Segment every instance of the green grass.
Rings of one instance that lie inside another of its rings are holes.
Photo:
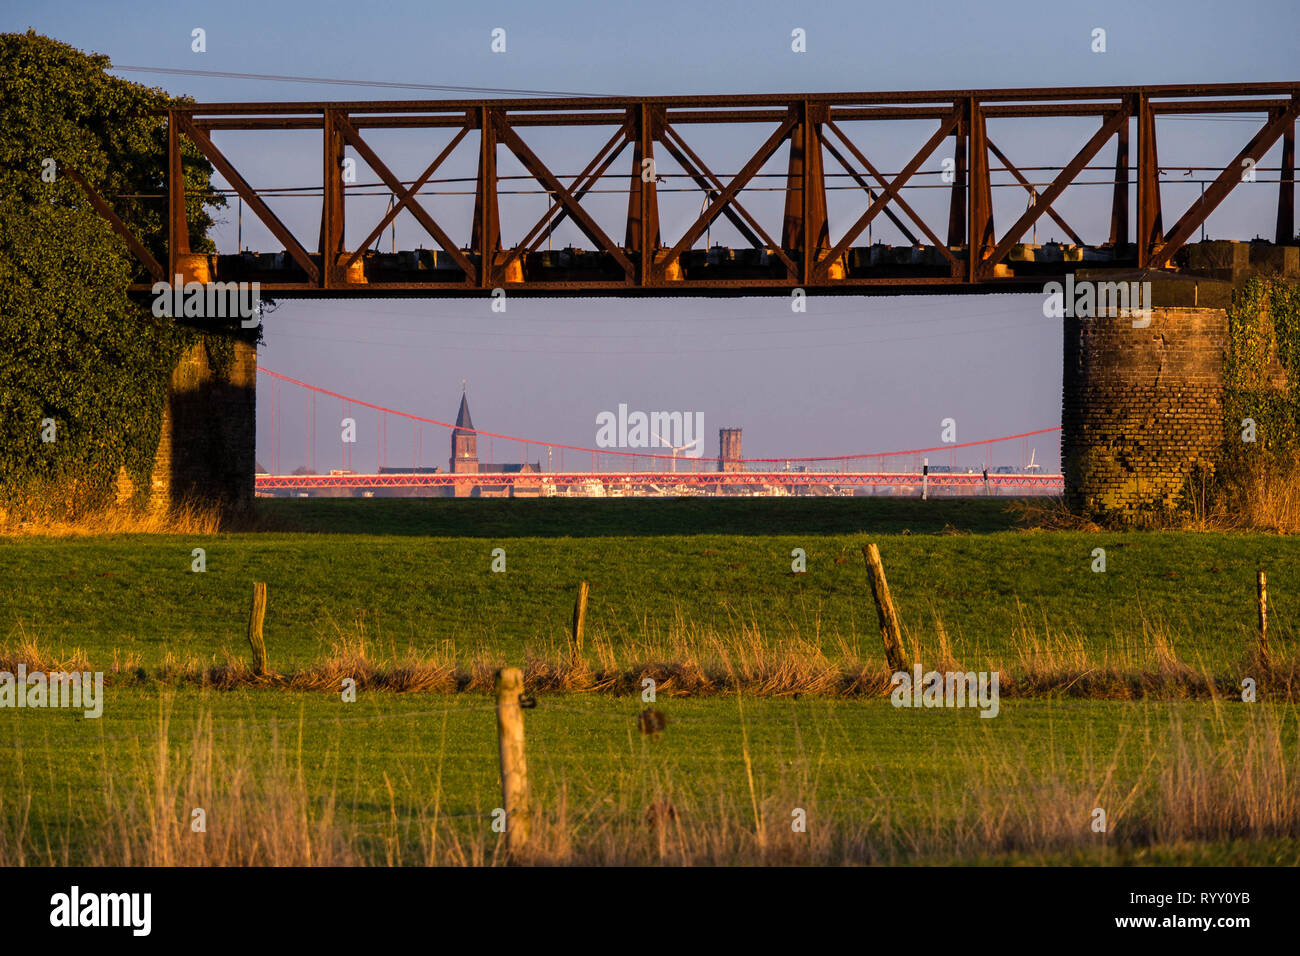
[[[340,636],[364,635],[382,653],[456,642],[458,656],[514,662],[564,637],[578,580],[592,582],[587,640],[605,637],[616,647],[685,630],[733,633],[754,624],[769,643],[793,637],[884,665],[859,548],[878,542],[904,624],[933,653],[935,617],[942,619],[957,660],[974,669],[1015,663],[1018,630],[1076,634],[1089,651],[1150,646],[1152,628],[1168,636],[1185,661],[1218,669],[1241,661],[1255,623],[1254,571],[1268,568],[1275,649],[1293,644],[1300,557],[1287,537],[1242,534],[1029,532],[1016,529],[1003,501],[834,499],[487,501],[375,500],[259,501],[275,533],[0,539],[0,622],[10,643],[32,636],[46,652],[84,650],[95,667],[132,657],[149,670],[169,655],[208,660],[228,652],[243,657],[251,581],[267,581],[270,597],[265,629],[273,665],[285,671],[318,660]],[[639,698],[545,694],[526,718],[534,802],[544,815],[566,814],[566,834],[578,844],[642,839],[646,806],[670,798],[701,840],[725,825],[732,845],[744,845],[757,807],[768,827],[786,828],[791,805],[808,805],[811,821],[868,833],[889,859],[942,858],[965,862],[1300,863],[1300,842],[1292,831],[1153,841],[1146,835],[1093,841],[1075,820],[1098,794],[1115,804],[1136,787],[1153,806],[1195,784],[1221,807],[1244,772],[1230,762],[1268,738],[1267,720],[1278,719],[1287,756],[1299,746],[1294,705],[1031,698],[1003,700],[998,718],[982,720],[974,710],[896,711],[886,699],[753,698],[659,699],[671,722],[661,741],[648,741],[635,729]],[[304,818],[334,819],[377,862],[419,862],[432,815],[488,858],[498,843],[487,816],[500,802],[492,701],[482,695],[364,693],[347,705],[334,693],[245,688],[226,692],[146,681],[110,685],[101,721],[57,711],[0,710],[0,859],[21,831],[31,861],[81,862],[124,840],[115,820],[145,820],[156,780],[160,712],[170,712],[169,760],[176,775],[208,758],[193,749],[195,723],[210,717],[217,783],[259,781],[305,794]],[[1066,837],[1058,848],[1021,849],[1014,828],[985,845],[975,834],[1005,809],[1028,830],[1041,824]],[[221,832],[222,796],[198,796],[215,808],[209,835]],[[790,551],[807,551],[807,574],[792,575]],[[496,547],[506,549],[507,573],[489,571]],[[207,572],[189,571],[196,547],[206,549]],[[1106,549],[1106,574],[1089,570],[1097,547]]]
[[[685,621],[702,630],[733,632],[752,622],[770,642],[797,634],[835,654],[841,642],[869,661],[882,656],[859,548],[869,539],[878,542],[903,623],[928,643],[936,614],[943,622],[959,661],[1000,663],[1013,657],[1013,637],[1020,627],[1077,634],[1089,649],[1144,642],[1144,621],[1170,635],[1180,656],[1192,663],[1221,668],[1239,660],[1255,622],[1254,572],[1269,569],[1273,634],[1284,647],[1295,635],[1294,595],[1300,587],[1300,551],[1287,537],[1245,534],[1026,532],[1007,529],[1006,502],[813,499],[558,501],[350,500],[262,501],[275,520],[296,522],[309,532],[4,540],[0,545],[0,626],[10,639],[26,633],[50,649],[82,648],[96,665],[110,665],[115,652],[155,667],[167,653],[208,659],[227,650],[243,657],[251,581],[268,582],[266,637],[274,666],[287,670],[320,657],[340,634],[363,631],[382,646],[427,648],[452,639],[461,653],[518,661],[528,650],[563,638],[579,579],[592,582],[588,634],[607,636],[616,647],[640,636],[670,633]],[[791,550],[807,552],[807,574],[791,574]],[[493,548],[505,548],[507,573],[490,573]],[[191,551],[206,549],[207,573],[191,573]],[[1097,546],[1106,549],[1106,573],[1089,570]],[[383,534],[360,533],[368,521]]]
[[[808,699],[682,700],[659,703],[671,721],[661,740],[650,741],[635,730],[639,702],[559,695],[543,697],[526,716],[529,767],[535,805],[552,816],[563,802],[577,842],[619,823],[635,827],[644,808],[661,793],[699,814],[729,812],[746,821],[752,811],[742,750],[750,751],[757,795],[771,827],[787,828],[790,806],[807,806],[814,825],[887,825],[901,833],[959,821],[963,805],[981,791],[999,803],[1061,785],[1090,795],[1110,766],[1110,791],[1123,795],[1150,767],[1153,745],[1172,755],[1165,735],[1231,740],[1269,705],[1150,704],[1068,700],[1006,700],[997,719],[980,719],[974,710],[897,711],[884,700],[853,702]],[[486,697],[367,694],[347,705],[336,695],[258,690],[220,693],[190,689],[166,695],[172,749],[183,763],[198,713],[211,715],[218,762],[243,754],[254,774],[270,765],[275,740],[301,774],[318,810],[332,796],[339,824],[373,836],[385,831],[392,819],[409,856],[420,833],[415,818],[437,812],[462,833],[494,843],[489,814],[500,803],[493,707]],[[0,801],[11,826],[24,794],[31,799],[25,830],[35,846],[67,846],[73,863],[104,833],[87,826],[110,796],[151,792],[162,699],[154,689],[111,689],[100,721],[65,712],[0,710],[0,751],[8,769],[0,784]],[[1190,854],[1201,862],[1300,862],[1300,841],[1283,838],[1240,847],[1156,848],[1157,858]],[[1081,862],[1133,861],[1135,847],[1101,850],[1101,838],[1094,853],[1084,844]],[[1289,748],[1296,746],[1295,710],[1276,706]],[[220,833],[221,820],[214,815],[210,830]]]

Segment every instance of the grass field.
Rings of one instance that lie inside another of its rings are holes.
[[[250,582],[268,582],[266,634],[273,666],[287,672],[358,651],[397,662],[414,653],[481,668],[563,655],[576,582],[592,582],[587,645],[592,658],[718,657],[785,647],[786,655],[886,670],[859,547],[878,543],[906,629],[928,667],[950,657],[968,669],[1016,669],[1059,654],[1081,678],[1105,662],[1158,670],[1177,660],[1238,679],[1253,639],[1255,568],[1269,569],[1275,652],[1293,656],[1300,557],[1285,536],[1181,532],[1086,533],[1020,530],[1000,500],[385,501],[372,499],[259,501],[270,531],[229,534],[0,539],[5,660],[40,654],[116,671],[99,721],[64,712],[0,709],[0,863],[490,863],[504,860],[490,814],[500,803],[493,704],[487,693],[402,693],[366,689],[346,704],[331,684],[314,691],[252,685],[224,691],[167,678],[176,663],[245,659]],[[1053,691],[1011,694],[991,721],[972,709],[898,710],[885,698],[793,694],[776,680],[766,693],[658,699],[670,723],[658,741],[638,733],[639,696],[541,691],[526,719],[539,860],[594,863],[881,862],[1300,863],[1300,713],[1293,701],[1244,705],[1229,692],[1197,700],[1082,699]],[[807,574],[791,574],[791,549],[806,549]],[[208,833],[190,832],[193,808],[208,812]],[[1095,808],[1110,814],[1105,834],[1089,827]],[[192,549],[205,548],[207,571],[192,573]],[[506,573],[490,571],[495,547],[506,549]],[[807,811],[807,833],[791,830],[793,809]],[[1090,570],[1097,547],[1106,549],[1106,573]]]
[[[732,860],[902,862],[1006,857],[1104,862],[1156,862],[1189,857],[1203,862],[1300,864],[1300,835],[1291,819],[1300,795],[1270,792],[1296,771],[1297,712],[1294,707],[1027,700],[1007,702],[995,721],[957,710],[899,711],[885,701],[679,700],[663,705],[671,723],[657,741],[636,732],[634,702],[554,694],[526,716],[530,777],[539,830],[551,851],[578,862],[728,861]],[[477,696],[364,695],[351,705],[331,695],[263,691],[154,693],[134,689],[115,697],[100,722],[62,713],[41,721],[15,711],[0,711],[0,745],[8,769],[0,796],[7,831],[0,838],[0,863],[99,862],[316,862],[473,863],[501,859],[500,838],[489,829],[492,809],[500,805],[492,705]],[[812,839],[800,844],[790,826],[794,808],[806,810]],[[206,809],[208,833],[196,836],[188,826],[193,807]],[[661,850],[652,807],[672,807]],[[1093,833],[1090,814],[1097,806],[1109,810],[1108,832]],[[165,759],[158,739],[171,740]]]
[[[286,668],[306,665],[342,640],[364,636],[376,646],[401,650],[453,642],[458,654],[505,661],[563,642],[578,580],[591,582],[589,632],[618,649],[648,638],[731,633],[750,625],[771,643],[798,637],[832,657],[881,658],[874,611],[866,589],[860,546],[877,541],[905,626],[923,643],[941,621],[959,661],[1004,666],[1028,634],[1068,638],[1099,654],[1148,643],[1156,629],[1189,661],[1215,669],[1236,663],[1255,621],[1254,572],[1266,566],[1274,595],[1273,628],[1281,640],[1293,635],[1297,619],[1289,596],[1300,590],[1300,549],[1287,537],[1241,534],[1028,532],[1012,529],[1005,502],[836,499],[634,501],[346,500],[261,501],[275,521],[297,523],[307,532],[54,539],[18,538],[0,542],[0,572],[7,584],[0,602],[0,623],[11,640],[26,635],[55,650],[82,649],[94,665],[107,666],[115,654],[153,668],[167,657],[209,659],[226,651],[244,656],[250,583],[265,580],[271,596],[265,631],[274,664]],[[792,549],[807,553],[807,574],[791,573]],[[206,550],[206,573],[191,573],[193,548]],[[491,573],[492,550],[505,549],[506,573]],[[1106,549],[1106,573],[1090,570],[1097,547]],[[374,531],[362,533],[371,508]]]

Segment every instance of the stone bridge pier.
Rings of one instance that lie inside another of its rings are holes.
[[[1226,308],[1165,308],[1153,308],[1148,327],[1134,328],[1132,317],[1065,318],[1061,453],[1066,505],[1075,513],[1130,519],[1143,512],[1177,509],[1190,477],[1199,468],[1213,469],[1224,438],[1224,368],[1228,339],[1228,318]]]
[[[241,339],[232,339],[233,357],[228,363],[213,361],[204,342],[196,343],[183,354],[170,375],[152,477],[151,504],[155,506],[178,505],[188,502],[218,503],[226,514],[250,510],[255,496],[256,379],[257,362],[256,346]]]
[[[1132,281],[1150,281],[1150,316],[1065,317],[1064,326],[1061,455],[1066,505],[1076,513],[1129,521],[1149,513],[1185,507],[1189,481],[1199,470],[1216,471],[1227,439],[1241,424],[1226,422],[1226,367],[1230,345],[1229,310],[1234,295],[1251,276],[1294,282],[1300,273],[1300,248],[1217,241],[1191,247],[1183,274],[1132,275]],[[1286,374],[1274,354],[1270,388],[1286,389]],[[1115,279],[1081,270],[1075,276],[1075,283]]]

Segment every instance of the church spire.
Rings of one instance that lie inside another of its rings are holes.
[[[451,456],[449,462],[449,470],[454,473],[478,473],[477,438],[470,414],[467,398],[467,390],[463,391],[455,426],[451,432]]]
[[[463,392],[462,399],[455,424],[457,428],[473,429],[473,425],[471,419],[467,401],[467,394]]]

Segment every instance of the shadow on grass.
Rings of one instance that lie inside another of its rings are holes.
[[[481,538],[536,537],[618,537],[719,534],[746,535],[878,533],[885,534],[985,533],[1018,528],[1016,517],[1009,510],[1012,498],[962,498],[922,500],[914,498],[808,498],[543,499],[444,499],[438,498],[350,499],[257,499],[257,515],[270,525],[302,532]]]

